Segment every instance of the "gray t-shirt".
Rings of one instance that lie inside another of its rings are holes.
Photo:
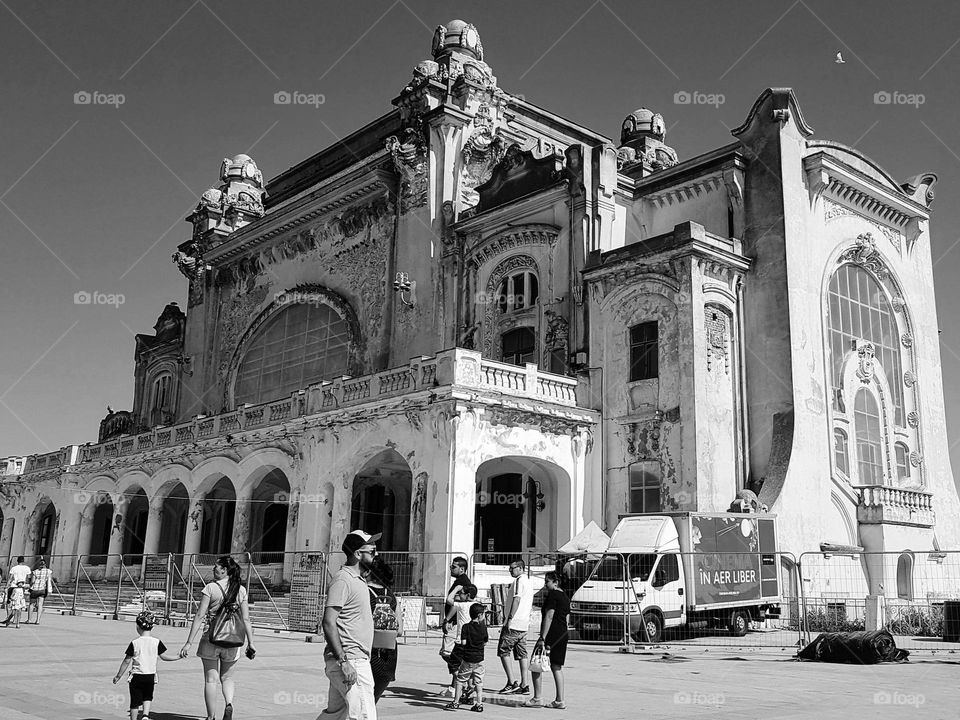
[[[345,657],[369,658],[374,636],[374,627],[370,599],[370,593],[356,566],[343,566],[328,590],[326,606],[340,609],[336,624]],[[333,656],[329,644],[325,650],[325,656]]]

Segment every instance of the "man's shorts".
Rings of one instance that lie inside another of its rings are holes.
[[[513,657],[517,660],[526,659],[528,656],[526,644],[526,632],[517,630],[508,630],[501,633],[498,645],[497,654],[501,657],[506,657],[513,653]]]
[[[463,661],[459,668],[455,679],[462,685],[482,686],[485,671],[483,662],[471,662]]]
[[[221,647],[210,643],[206,636],[206,632],[200,639],[196,654],[199,658],[211,660],[219,659],[225,662],[235,662],[239,660],[243,647]]]
[[[146,701],[152,701],[154,696],[154,689],[156,681],[155,674],[133,674],[129,682],[130,702],[130,709],[138,708]]]

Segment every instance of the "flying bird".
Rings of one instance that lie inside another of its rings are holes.
[[[846,61],[843,59],[841,51],[837,51],[836,56],[835,62],[838,64],[842,64]]]

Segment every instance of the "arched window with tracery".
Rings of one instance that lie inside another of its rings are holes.
[[[892,272],[871,237],[866,233],[840,255],[839,264],[829,278],[825,296],[827,362],[833,442],[833,468],[839,476],[855,485],[922,484],[921,476],[911,477],[910,465],[919,447],[919,415],[913,377],[912,336],[909,330],[907,305]]]
[[[313,383],[346,373],[349,363],[350,344],[352,339],[351,324],[331,306],[318,300],[291,304],[266,321],[249,343],[237,370],[235,389],[235,402],[237,406],[247,403],[254,404],[282,398]]]
[[[846,411],[842,382],[843,363],[847,353],[855,349],[858,341],[873,342],[877,362],[882,368],[892,395],[895,421],[898,426],[905,426],[903,394],[901,386],[902,367],[896,320],[884,290],[866,269],[856,265],[846,264],[839,267],[829,283],[829,335],[832,375],[832,402],[835,410]]]

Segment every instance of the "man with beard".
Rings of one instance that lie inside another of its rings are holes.
[[[375,544],[381,534],[370,535],[360,530],[354,530],[347,535],[341,547],[347,559],[329,589],[322,622],[326,645],[324,653],[326,672],[329,682],[328,705],[322,717],[332,720],[376,720],[374,681],[370,663],[370,656],[374,635],[374,629],[369,590],[361,574],[369,569],[377,553]]]

